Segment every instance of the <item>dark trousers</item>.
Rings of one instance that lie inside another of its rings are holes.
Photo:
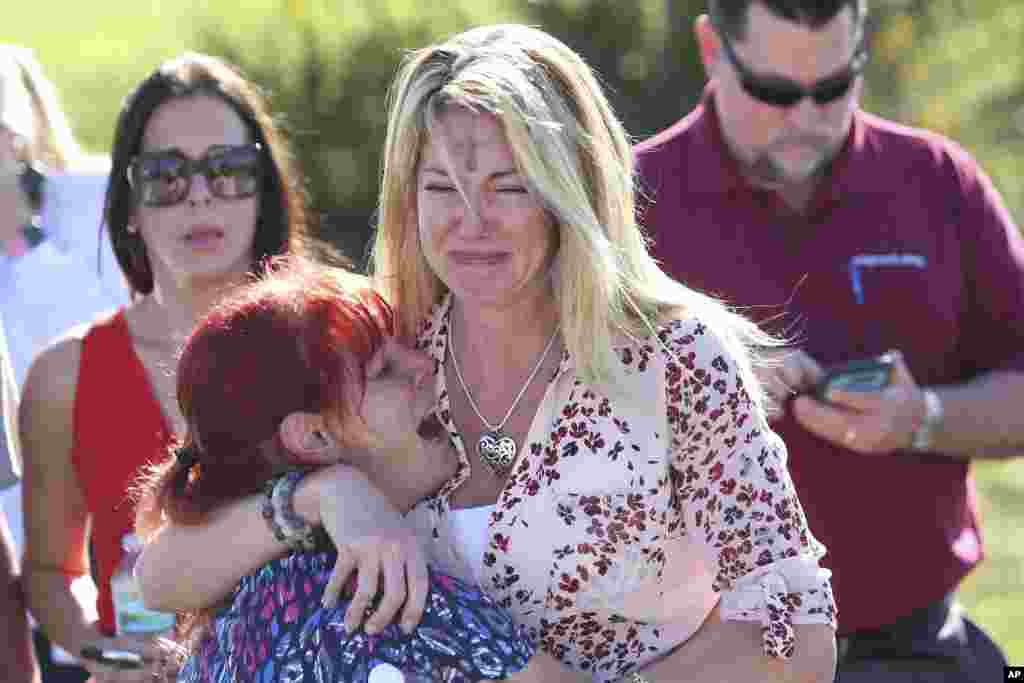
[[[986,683],[1003,680],[1003,668],[1007,662],[997,645],[975,624],[964,615],[951,595],[896,621],[892,624],[875,630],[854,632],[837,638],[838,660],[836,683]]]

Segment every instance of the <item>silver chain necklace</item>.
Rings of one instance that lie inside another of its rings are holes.
[[[448,344],[455,374],[470,406],[486,429],[477,441],[477,452],[481,460],[485,464],[499,477],[506,476],[515,462],[517,447],[515,440],[503,432],[503,428],[510,418],[530,385],[542,366],[553,345],[558,333],[557,325],[538,361],[502,420],[496,425],[492,425],[481,413],[464,380],[458,363],[453,332],[453,319],[450,319],[448,329]]]

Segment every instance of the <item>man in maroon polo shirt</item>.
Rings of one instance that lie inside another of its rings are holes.
[[[1020,451],[1024,436],[1024,245],[995,188],[966,152],[946,138],[889,122],[859,110],[866,13],[865,0],[710,0],[710,15],[696,19],[695,33],[710,81],[701,104],[683,120],[636,147],[642,190],[650,201],[642,217],[666,270],[689,285],[728,300],[796,346],[764,381],[783,408],[775,426],[787,444],[793,478],[814,534],[826,544],[839,610],[840,681],[897,681],[932,671],[929,681],[1001,680],[1003,659],[991,641],[958,611],[952,597],[960,581],[983,557],[969,464],[971,458],[1007,457]],[[821,402],[810,393],[826,367],[895,350],[890,386],[876,392],[834,392]]]

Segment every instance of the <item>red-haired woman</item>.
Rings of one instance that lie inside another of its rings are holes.
[[[295,258],[277,259],[262,278],[219,303],[199,324],[182,349],[177,378],[179,407],[187,422],[187,435],[175,458],[155,467],[141,486],[138,528],[147,537],[169,522],[184,526],[209,523],[227,503],[266,490],[264,517],[277,537],[296,551],[244,577],[224,607],[188,615],[181,623],[182,641],[191,653],[178,680],[194,681],[270,679],[287,673],[289,680],[402,681],[468,681],[502,679],[521,670],[529,680],[539,680],[537,670],[524,670],[535,646],[506,613],[469,583],[431,572],[427,607],[420,625],[408,633],[394,623],[373,634],[343,626],[344,606],[324,607],[322,600],[337,558],[328,541],[295,516],[290,498],[297,477],[315,466],[345,462],[368,474],[398,510],[407,510],[454,474],[457,457],[433,411],[433,392],[400,367],[380,368],[385,340],[393,333],[393,317],[387,304],[359,278]],[[197,558],[181,558],[197,573]],[[370,521],[384,517],[368,510]]]

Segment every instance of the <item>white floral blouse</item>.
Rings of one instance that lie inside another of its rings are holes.
[[[576,378],[567,352],[553,377],[489,523],[482,587],[526,626],[544,649],[570,667],[591,672],[594,682],[609,682],[659,657],[690,637],[720,600],[723,619],[761,622],[765,655],[788,658],[796,647],[792,623],[835,624],[836,613],[827,570],[817,565],[826,550],[811,534],[787,470],[785,447],[750,400],[723,344],[697,319],[667,323],[659,329],[660,344],[649,338],[616,349],[621,362],[607,388],[587,385]],[[436,496],[420,502],[408,516],[428,541],[433,560],[441,570],[460,575],[466,569],[445,521],[451,495],[468,478],[471,464],[451,417],[444,372],[437,371],[438,414],[457,446],[461,467]],[[446,355],[449,297],[423,324],[417,345],[432,355],[439,370]]]

